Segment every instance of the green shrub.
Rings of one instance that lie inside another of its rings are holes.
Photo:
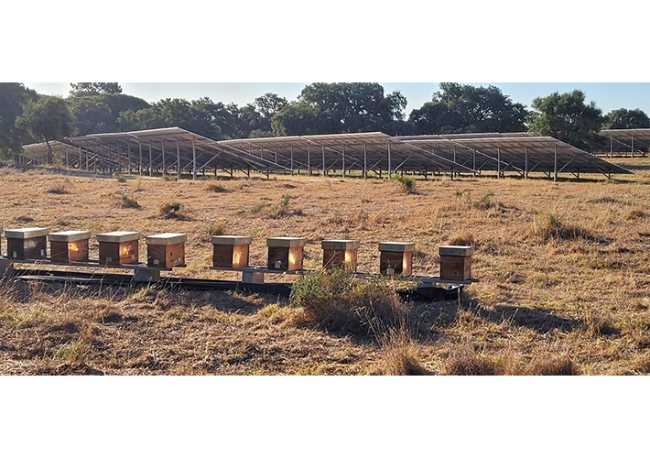
[[[129,197],[125,194],[121,194],[121,206],[124,208],[133,208],[137,209],[141,208],[141,206],[134,197]]]
[[[302,307],[306,314],[308,323],[315,324],[329,331],[350,333],[354,335],[380,337],[386,335],[390,330],[404,327],[408,317],[408,309],[400,300],[392,284],[382,279],[370,279],[358,278],[342,269],[335,270],[321,270],[305,275],[293,284],[290,298],[292,305]]]
[[[415,178],[404,175],[395,175],[394,180],[397,183],[404,193],[411,194],[415,193],[416,189],[416,183]]]
[[[119,183],[124,183],[126,182],[126,178],[124,178],[121,174],[115,173],[114,172],[113,176],[118,182]]]
[[[159,207],[159,216],[170,218],[178,218],[180,215],[179,211],[182,206],[182,204],[175,202],[170,203],[172,204],[164,204]]]

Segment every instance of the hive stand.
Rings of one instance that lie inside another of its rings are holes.
[[[471,256],[475,250],[472,246],[439,246],[440,264],[440,280],[463,281],[471,280]]]
[[[410,242],[381,242],[379,245],[379,251],[381,252],[380,261],[380,274],[392,276],[399,275],[406,277],[411,276],[412,272],[412,260],[413,252],[415,248],[415,244]]]
[[[268,262],[267,266],[269,270],[289,272],[303,269],[303,255],[305,240],[304,238],[290,237],[272,237],[267,239],[268,255]]]
[[[5,230],[5,235],[7,239],[7,258],[12,259],[24,260],[33,259],[46,259],[47,237],[50,229],[44,228],[22,228],[20,229],[9,229]]]
[[[323,267],[331,269],[344,268],[351,272],[356,272],[357,268],[357,254],[360,244],[360,240],[325,240],[321,242],[323,251]]]
[[[138,263],[138,244],[141,233],[135,232],[131,232],[118,231],[102,234],[98,234],[96,238],[99,243],[99,260],[100,264],[111,265],[115,265],[134,264]]]
[[[50,242],[50,261],[55,262],[67,263],[70,262],[81,262],[88,261],[89,257],[89,240],[91,236],[90,231],[65,231],[61,232],[51,233],[47,236]]]
[[[213,246],[213,268],[235,269],[244,268],[249,266],[249,261],[250,245],[252,241],[252,237],[240,236],[214,236],[210,239]]]
[[[145,238],[147,246],[147,265],[150,267],[160,267],[164,268],[185,267],[185,243],[187,240],[187,235],[182,233],[165,233],[146,236]]]

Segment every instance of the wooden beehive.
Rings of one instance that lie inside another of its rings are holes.
[[[136,264],[140,258],[138,253],[140,233],[136,232],[131,232],[117,231],[103,234],[98,234],[96,238],[99,243],[99,260],[100,264],[113,265]]]
[[[249,266],[250,245],[252,241],[252,237],[240,236],[214,236],[210,239],[213,246],[213,267],[220,268],[243,268]]]
[[[47,235],[50,229],[44,228],[22,228],[20,229],[9,229],[5,230],[5,236],[7,239],[7,257],[11,259],[27,260],[42,259],[46,259]]]
[[[185,267],[185,243],[187,240],[187,235],[182,233],[164,233],[144,237],[147,245],[147,265],[150,267],[170,268],[179,267]]]
[[[412,262],[413,252],[415,248],[415,244],[410,242],[379,242],[380,260],[380,273],[384,275],[393,275],[410,276],[412,273]]]
[[[323,258],[323,267],[335,269],[338,268],[344,268],[355,273],[357,269],[357,252],[361,242],[357,240],[322,240]]]
[[[89,240],[91,236],[90,231],[62,231],[64,232],[51,233],[47,236],[50,242],[50,260],[53,262],[60,262],[64,263],[73,262],[83,262],[88,261],[89,249]]]
[[[290,271],[301,270],[303,267],[303,254],[305,239],[293,237],[272,237],[267,239],[268,255],[268,262],[267,266],[269,270]]]
[[[440,279],[444,280],[461,281],[471,279],[471,256],[475,250],[472,246],[439,246],[440,264]]]

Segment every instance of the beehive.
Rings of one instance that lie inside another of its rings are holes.
[[[323,267],[335,269],[338,268],[344,268],[350,271],[355,272],[357,269],[357,252],[361,242],[357,240],[322,240],[323,258]]]
[[[213,246],[213,267],[220,268],[241,268],[249,266],[250,245],[252,241],[252,237],[240,236],[214,236],[210,239]]]
[[[99,243],[99,260],[100,264],[113,265],[133,264],[138,263],[138,253],[140,233],[136,232],[131,232],[118,231],[96,235]]]
[[[380,260],[380,273],[384,275],[393,275],[410,276],[412,273],[412,260],[413,252],[415,248],[415,244],[410,242],[379,242]]]
[[[22,228],[20,229],[9,229],[5,230],[5,235],[7,239],[7,257],[11,259],[27,260],[34,259],[46,259],[47,235],[50,229],[44,228]]]
[[[440,279],[444,280],[461,281],[471,279],[471,256],[475,250],[472,246],[439,246],[440,264]]]
[[[182,233],[164,233],[144,237],[147,245],[147,264],[149,267],[172,268],[185,266],[185,243],[187,240],[187,235]]]
[[[50,260],[53,262],[60,262],[64,263],[73,262],[83,262],[88,261],[89,249],[89,240],[91,236],[90,231],[64,231],[62,232],[51,233],[47,236],[50,242]]]
[[[272,237],[267,239],[268,255],[268,262],[267,266],[269,270],[288,271],[302,270],[303,266],[303,254],[305,239],[293,237]]]

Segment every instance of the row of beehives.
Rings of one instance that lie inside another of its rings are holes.
[[[50,243],[50,261],[60,263],[89,262],[89,240],[91,236],[90,231],[77,231],[51,232],[46,228],[5,229],[8,258],[18,260],[32,260],[47,259],[47,239]],[[140,233],[119,231],[100,234],[96,236],[99,246],[99,264],[117,266],[138,263]],[[165,233],[146,236],[147,254],[147,266],[155,268],[185,267],[185,244],[188,235],[180,233]],[[267,239],[268,255],[267,270],[282,272],[302,271],[305,239],[296,237],[271,237]],[[249,256],[252,237],[242,236],[213,236],[211,240],[213,247],[213,267],[219,269],[243,269],[249,267]],[[379,246],[380,256],[380,273],[387,275],[411,276],[414,243],[392,242],[380,242]],[[469,280],[471,276],[471,257],[474,247],[442,246],[439,250],[441,261],[440,278],[444,280]],[[321,242],[323,251],[323,267],[328,268],[345,268],[353,272],[357,271],[357,254],[360,244],[360,240],[325,240]]]

